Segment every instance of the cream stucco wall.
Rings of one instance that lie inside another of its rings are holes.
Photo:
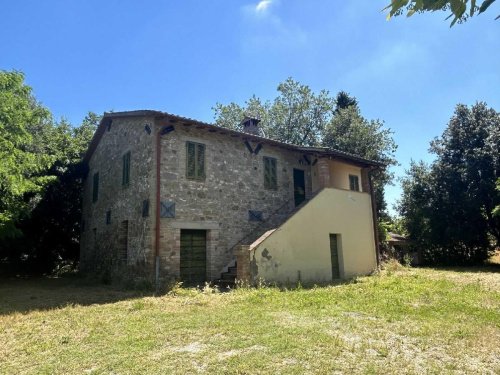
[[[349,278],[360,275],[368,274],[376,268],[376,255],[371,208],[371,199],[369,194],[328,188],[322,191],[286,222],[268,237],[250,251],[250,260],[253,265],[254,277],[263,279],[270,282],[293,283],[299,280],[303,282],[328,282],[332,280],[332,273],[330,247],[330,234],[339,234],[339,255],[340,273],[342,278]]]
[[[348,190],[350,189],[349,182],[349,175],[354,175],[358,176],[359,182],[359,187],[362,191],[361,174],[361,168],[356,166],[337,161],[330,161],[329,165],[330,169],[330,175],[331,187]]]

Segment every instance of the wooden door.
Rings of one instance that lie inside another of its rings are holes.
[[[330,234],[330,250],[331,254],[332,274],[332,279],[334,280],[336,279],[340,279],[339,255],[338,237],[340,237],[336,234]]]
[[[181,281],[186,285],[202,285],[206,280],[206,230],[181,230],[180,259],[180,273]]]

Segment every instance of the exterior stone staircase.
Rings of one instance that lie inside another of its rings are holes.
[[[234,262],[234,265],[228,267],[227,271],[221,273],[221,278],[217,280],[213,283],[222,291],[233,289],[234,289],[236,285],[237,269],[237,264],[238,263]]]
[[[286,202],[279,208],[268,216],[265,220],[260,223],[250,232],[234,245],[232,246],[231,250],[232,254],[238,246],[245,245],[250,245],[257,241],[269,232],[273,231],[284,223],[289,218],[297,212],[318,194],[321,191],[317,191],[307,198],[299,205],[295,207],[292,199]],[[234,288],[236,286],[237,270],[237,265],[235,260],[232,260],[227,267],[227,271],[222,272],[220,278],[213,283],[222,290],[226,290]]]

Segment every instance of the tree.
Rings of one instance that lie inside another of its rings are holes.
[[[280,141],[298,145],[313,146],[320,144],[322,132],[333,113],[334,101],[325,89],[316,94],[307,86],[299,83],[291,78],[279,84],[277,89],[280,94],[272,101],[262,102],[258,97],[252,96],[243,107],[234,103],[227,105],[217,103],[214,109],[215,125],[239,130],[239,125],[245,114],[261,119],[260,126],[264,136]]]
[[[408,17],[416,13],[440,11],[451,11],[451,14],[446,18],[448,19],[453,17],[450,27],[454,25],[457,21],[460,23],[466,21],[468,17],[481,14],[488,9],[495,0],[483,0],[479,6],[475,0],[471,0],[470,5],[468,0],[391,0],[391,3],[385,8],[382,10],[389,10],[388,19],[394,16],[398,16],[403,14],[405,10]],[[500,15],[495,18],[500,19]]]
[[[52,178],[45,173],[55,160],[55,155],[44,152],[45,148],[43,141],[39,137],[39,130],[44,135],[44,131],[50,129],[52,119],[49,111],[36,101],[32,93],[32,89],[24,83],[24,75],[19,72],[0,71],[0,160],[3,160],[0,164],[0,238],[17,233],[14,222],[28,213],[37,195],[47,184]]]
[[[403,196],[399,206],[399,211],[403,218],[411,239],[424,250],[424,256],[428,262],[450,264],[468,264],[480,262],[487,258],[494,246],[500,244],[500,218],[494,216],[494,209],[500,202],[500,193],[496,190],[495,183],[499,179],[500,167],[500,157],[498,153],[500,120],[500,114],[483,103],[478,103],[471,108],[461,105],[457,106],[455,112],[442,136],[431,143],[431,151],[437,155],[436,161],[428,168],[421,164],[413,164],[402,182]]]
[[[100,117],[93,113],[89,113],[79,127],[73,127],[64,119],[50,127],[38,129],[37,137],[41,141],[37,145],[39,152],[55,154],[56,159],[49,169],[43,172],[52,179],[43,189],[37,193],[37,198],[32,204],[28,213],[14,222],[18,236],[0,239],[0,259],[7,260],[13,270],[29,273],[48,273],[61,264],[70,264],[75,265],[79,257],[79,237],[81,214],[81,198],[83,177],[85,172],[81,159],[86,150],[99,121]]]
[[[340,91],[337,95],[335,99],[335,113],[337,114],[341,109],[345,109],[351,106],[356,106],[358,105],[357,101],[355,97],[351,97],[348,93],[344,91]]]

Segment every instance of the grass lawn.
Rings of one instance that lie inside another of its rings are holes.
[[[61,279],[27,280],[0,280],[0,373],[112,374],[191,374],[200,373],[229,374],[302,374],[307,373],[330,374],[359,373],[363,374],[464,373],[477,374],[500,373],[500,270],[496,267],[475,269],[434,270],[430,269],[406,269],[364,278],[342,285],[282,291],[276,288],[242,289],[227,293],[214,293],[210,290],[181,289],[160,297],[140,295],[136,292],[125,292],[102,286],[83,286],[76,281]]]

